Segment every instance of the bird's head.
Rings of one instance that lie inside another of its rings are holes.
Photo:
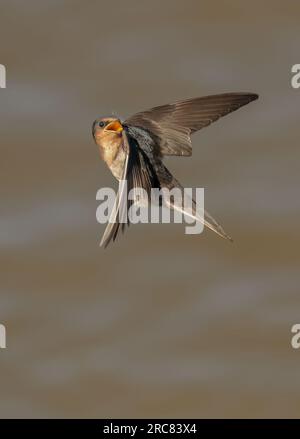
[[[99,147],[102,158],[106,161],[111,161],[117,153],[119,148],[122,143],[122,135],[123,127],[121,121],[115,117],[111,116],[109,117],[104,117],[96,119],[93,124],[92,128],[92,132],[94,139],[96,143]]]
[[[112,117],[104,117],[96,119],[93,124],[92,130],[94,138],[97,143],[102,141],[120,138],[122,134],[123,127],[119,119],[115,117],[111,116]]]

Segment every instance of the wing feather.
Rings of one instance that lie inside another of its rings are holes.
[[[106,228],[101,241],[100,246],[104,245],[106,248],[111,240],[115,241],[121,226],[122,233],[129,224],[128,211],[134,200],[128,198],[129,192],[133,189],[134,199],[137,195],[141,196],[141,191],[137,190],[140,188],[145,189],[149,201],[152,187],[159,187],[159,182],[154,169],[150,161],[147,156],[138,145],[138,143],[123,130],[123,146],[126,152],[126,158],[122,178],[119,182],[119,186],[118,191],[112,211]]]
[[[127,119],[124,123],[128,125],[140,127],[146,129],[150,134],[154,136],[162,155],[177,155],[190,156],[192,153],[191,134],[209,125],[228,113],[232,112],[258,98],[258,94],[248,93],[226,93],[221,94],[189,99],[169,104],[156,107],[136,114]]]

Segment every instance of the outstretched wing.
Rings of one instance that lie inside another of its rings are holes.
[[[120,229],[124,232],[126,225],[129,225],[128,210],[138,195],[141,196],[140,188],[144,189],[147,193],[147,197],[150,197],[152,187],[158,187],[159,183],[154,169],[150,161],[144,151],[141,150],[135,140],[127,135],[124,129],[123,134],[123,147],[126,152],[126,158],[123,171],[122,178],[119,182],[119,186],[118,191],[108,224],[103,235],[100,245],[107,247],[111,240],[115,241],[116,238]],[[129,193],[133,188],[133,192],[130,198],[128,197]]]
[[[192,153],[191,134],[209,125],[223,116],[238,109],[239,108],[258,98],[258,94],[246,93],[227,93],[221,94],[189,99],[169,104],[156,107],[136,114],[126,120],[124,124],[140,127],[146,129],[154,136],[162,155],[175,155],[190,156]]]

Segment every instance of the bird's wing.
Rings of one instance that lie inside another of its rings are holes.
[[[190,156],[192,153],[191,134],[209,125],[221,117],[258,98],[258,94],[246,93],[227,93],[221,94],[189,99],[169,104],[156,107],[136,114],[127,119],[124,124],[141,127],[147,130],[154,136],[162,155],[173,155]]]
[[[109,220],[101,240],[100,245],[107,247],[111,240],[111,239],[115,240],[119,229],[120,223],[126,220],[125,213],[124,205],[125,199],[127,193],[126,188],[126,177],[127,173],[128,165],[129,154],[126,154],[126,157],[123,172],[122,178],[119,182],[119,186],[118,191]]]
[[[128,210],[133,203],[133,199],[138,195],[141,197],[140,187],[147,192],[147,197],[150,197],[152,187],[157,187],[158,181],[154,168],[146,155],[132,138],[129,138],[124,129],[123,134],[123,146],[126,152],[126,158],[124,166],[122,178],[119,182],[119,188],[111,214],[100,244],[107,247],[111,240],[115,241],[121,226],[122,233],[124,232],[126,225],[129,225]],[[128,197],[129,193],[133,188],[133,196]]]

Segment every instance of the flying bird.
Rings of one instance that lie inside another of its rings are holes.
[[[119,182],[119,188],[114,207],[100,244],[106,247],[111,241],[116,239],[120,228],[124,231],[126,223],[130,225],[128,216],[124,221],[120,221],[125,203],[129,203],[127,196],[130,190],[141,187],[150,195],[151,188],[168,189],[178,188],[183,191],[183,188],[163,163],[164,156],[192,156],[191,134],[209,125],[213,122],[258,98],[258,94],[248,93],[226,93],[183,100],[170,104],[155,107],[135,114],[124,121],[114,116],[102,117],[95,120],[92,127],[92,131],[94,139],[99,148],[100,154],[114,176]],[[201,221],[207,227],[222,237],[231,240],[222,227],[208,212],[204,211],[204,215],[198,216],[196,203],[192,201],[192,212],[185,212],[184,207],[169,199],[165,203],[168,208],[180,211],[191,216],[197,221]],[[124,181],[128,182],[126,187]]]

